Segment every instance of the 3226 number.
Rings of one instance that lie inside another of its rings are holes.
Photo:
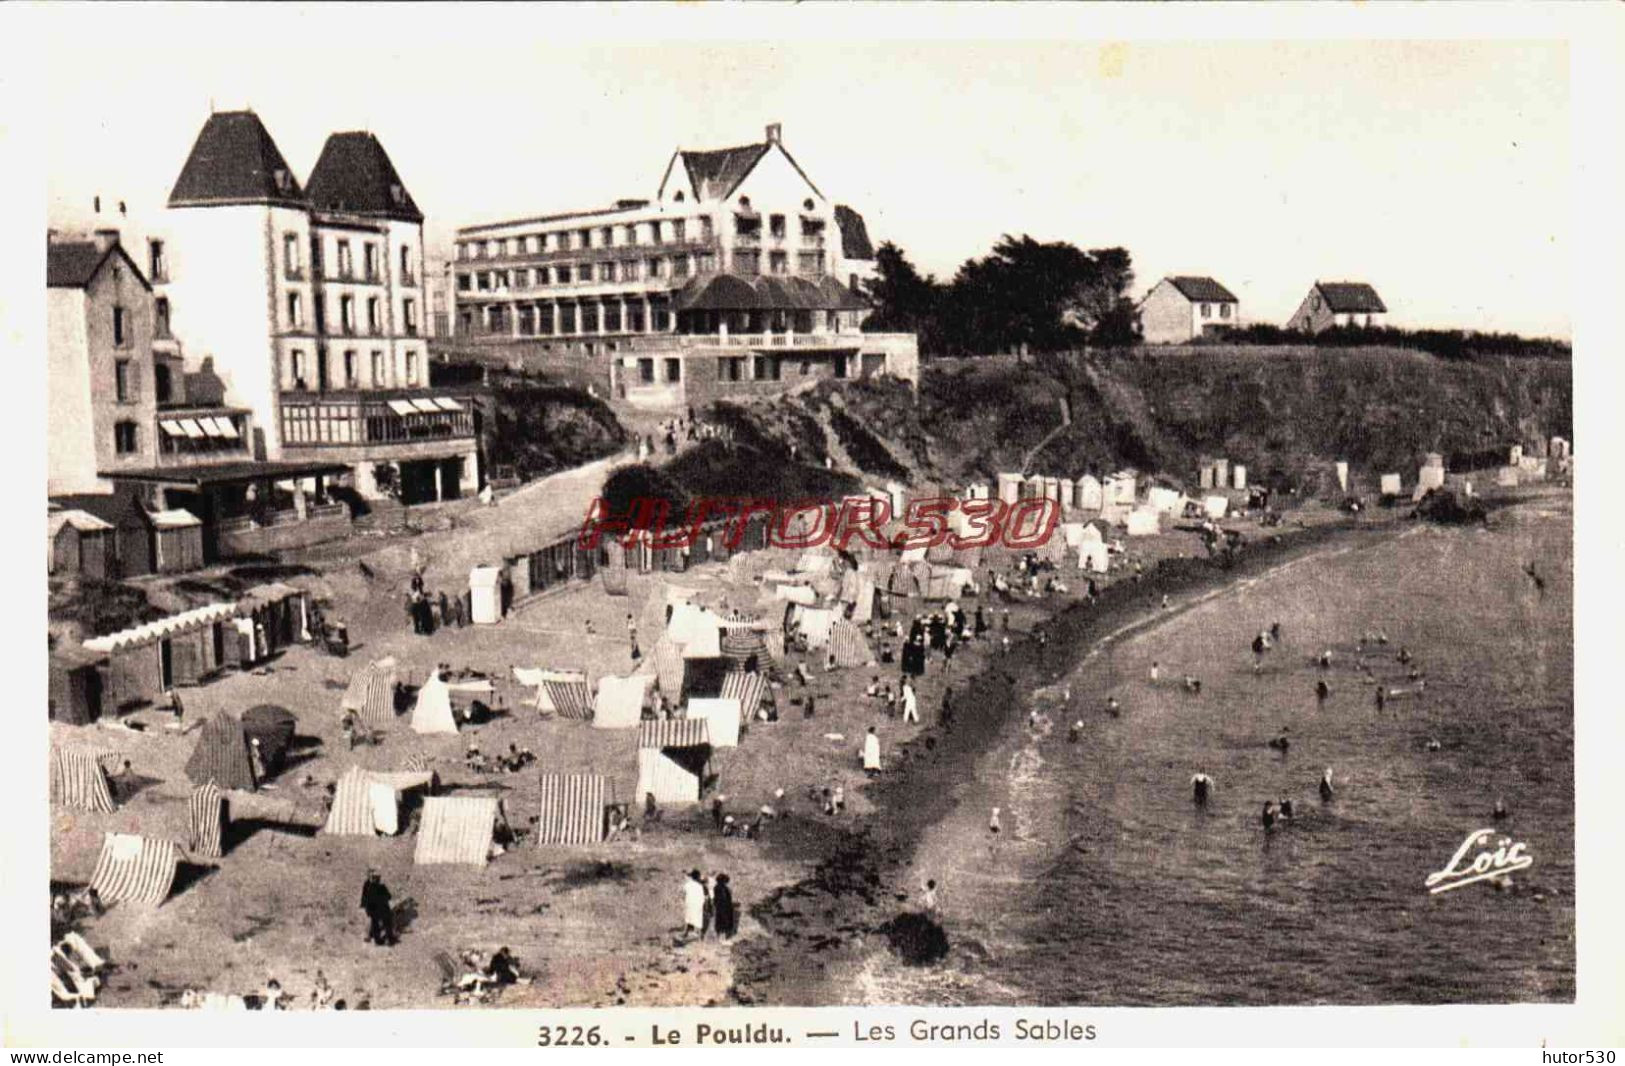
[[[562,1026],[544,1026],[539,1028],[537,1047],[582,1047],[603,1045],[604,1041],[599,1027]]]

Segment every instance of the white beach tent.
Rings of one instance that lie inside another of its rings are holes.
[[[692,698],[687,702],[686,718],[690,720],[702,719],[706,721],[710,744],[716,748],[732,748],[738,746],[741,717],[740,700],[731,698]]]
[[[492,566],[479,566],[470,570],[469,583],[471,598],[471,621],[475,624],[495,624],[501,621],[501,595],[500,588],[501,568]]]
[[[1109,550],[1106,544],[1100,540],[1084,541],[1078,548],[1078,565],[1081,570],[1092,573],[1103,574],[1109,571]]]
[[[600,678],[592,722],[593,728],[608,729],[635,728],[640,721],[648,687],[654,675],[645,673],[622,677],[607,675]]]
[[[1203,501],[1204,512],[1208,518],[1216,520],[1225,517],[1229,504],[1228,497],[1214,495],[1205,497]]]
[[[1180,504],[1180,493],[1174,489],[1158,486],[1153,486],[1148,491],[1148,502],[1151,507],[1160,512],[1171,514],[1175,513]]]
[[[449,687],[436,670],[425,682],[418,692],[411,720],[411,728],[418,734],[458,733],[450,701]]]
[[[1064,523],[1061,528],[1065,544],[1068,548],[1076,548],[1084,542],[1085,523],[1079,522],[1073,523]]]
[[[1128,513],[1125,520],[1128,536],[1137,536],[1155,535],[1160,532],[1159,514],[1155,509],[1148,507],[1138,507]]]

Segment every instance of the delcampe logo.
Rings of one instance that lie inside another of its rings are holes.
[[[1498,836],[1495,830],[1487,828],[1470,832],[1444,868],[1428,875],[1425,882],[1431,893],[1437,894],[1479,881],[1503,876],[1531,867],[1534,859],[1526,851],[1526,843],[1513,841],[1502,835],[1492,848],[1487,845]],[[1476,849],[1478,853],[1469,860],[1468,856]]]

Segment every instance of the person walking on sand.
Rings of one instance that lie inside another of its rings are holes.
[[[368,940],[376,945],[389,946],[397,942],[393,918],[392,895],[375,870],[369,870],[363,885],[360,903],[369,920]]]
[[[1323,678],[1316,683],[1316,690],[1317,705],[1323,707],[1330,695],[1330,688],[1327,682]]]
[[[700,871],[694,868],[689,874],[683,885],[684,940],[689,939],[697,935],[702,935],[706,917],[707,896]]]
[[[1154,660],[1150,668],[1149,674],[1150,682],[1154,685],[1160,681],[1160,663]]]
[[[704,892],[704,898],[700,939],[704,939],[712,932],[715,917],[712,881],[702,875],[700,883]]]
[[[729,875],[720,872],[715,875],[712,891],[713,924],[719,941],[730,941],[737,932],[738,924],[738,915],[732,893]]]
[[[997,807],[992,807],[988,826],[989,834],[990,848],[994,846],[1001,832],[1001,823],[1000,818],[1001,808]]]
[[[1319,794],[1323,803],[1331,802],[1335,794],[1333,783],[1333,773],[1332,768],[1328,767],[1324,771],[1319,786]]]
[[[878,775],[881,770],[881,758],[880,743],[874,726],[870,726],[865,737],[862,755],[864,773],[871,777]]]
[[[1376,687],[1375,694],[1375,701],[1376,709],[1380,712],[1384,711],[1386,706],[1387,691],[1385,685],[1379,683]]]
[[[918,725],[920,720],[917,695],[911,681],[904,680],[902,687],[901,695],[902,701],[902,720],[905,724],[911,722]]]
[[[938,908],[937,885],[935,880],[928,879],[924,883],[922,897],[922,910],[925,914],[934,916],[937,912]]]
[[[1193,791],[1193,802],[1198,806],[1206,807],[1213,788],[1213,782],[1210,776],[1205,773],[1198,773],[1192,776],[1191,782]]]

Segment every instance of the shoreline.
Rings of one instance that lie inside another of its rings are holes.
[[[979,764],[1004,741],[1035,693],[1065,677],[1105,647],[1173,615],[1159,605],[1162,595],[1201,593],[1198,599],[1177,606],[1185,610],[1241,583],[1345,541],[1391,539],[1416,526],[1408,521],[1343,519],[1333,523],[1286,530],[1255,542],[1228,567],[1199,556],[1164,559],[1146,571],[1142,581],[1119,580],[1106,587],[1093,605],[1072,597],[1060,606],[1037,605],[1038,620],[1012,641],[1011,650],[955,684],[956,717],[951,732],[934,723],[888,755],[889,773],[861,790],[876,812],[827,838],[809,876],[774,890],[748,909],[765,933],[736,945],[734,998],[738,1003],[820,1007],[841,1002],[830,990],[831,970],[858,962],[867,951],[867,938],[897,914],[906,912],[917,887],[899,882],[929,832],[959,807],[965,787],[976,782]],[[824,958],[807,958],[803,914],[820,908],[823,931],[854,934],[844,939],[826,936],[818,947]],[[1042,627],[1051,639],[1043,649],[1030,636]]]

